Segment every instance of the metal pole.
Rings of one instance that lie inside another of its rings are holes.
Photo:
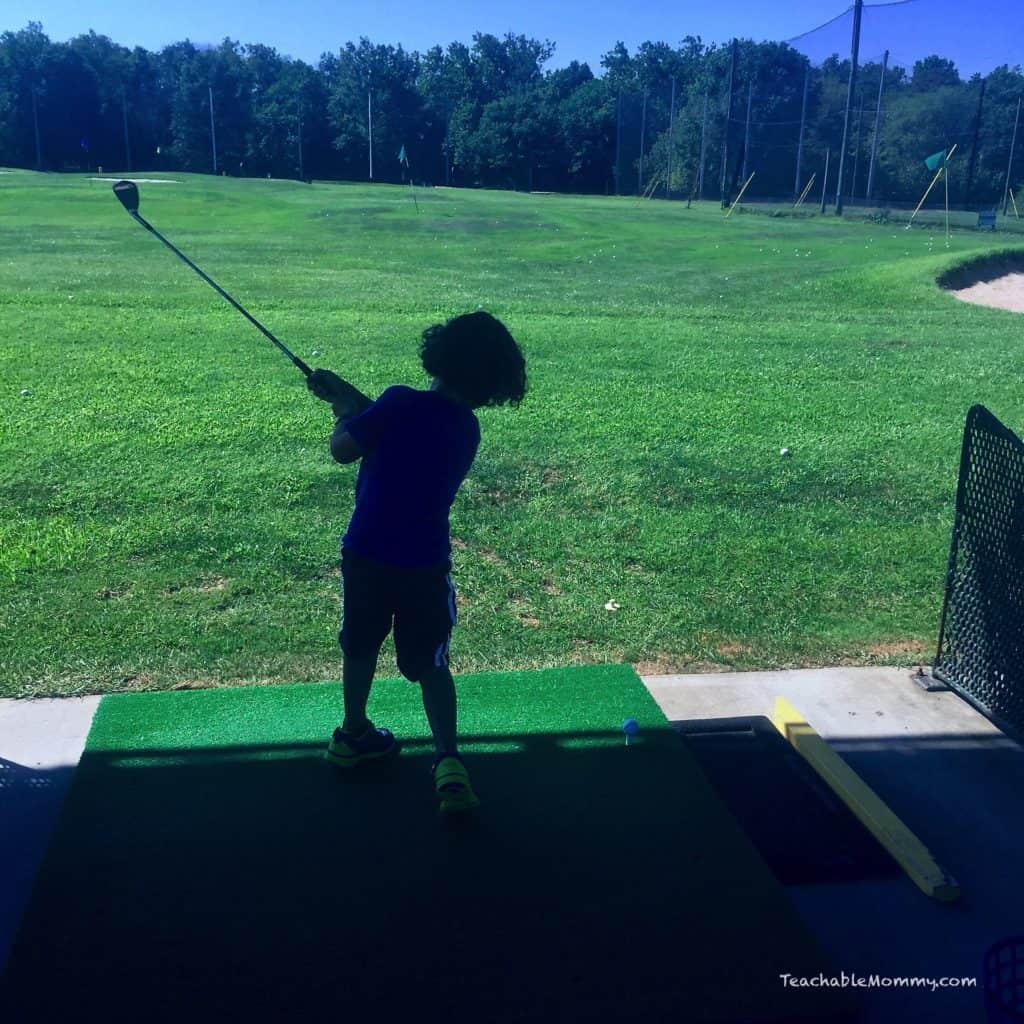
[[[373,144],[372,135],[372,90],[368,90],[368,130],[369,152],[369,179],[372,183],[373,177],[373,153],[372,148]]]
[[[703,199],[705,171],[706,143],[707,116],[708,110],[708,95],[706,91],[704,95],[700,154],[700,163],[698,179],[698,198]]]
[[[732,43],[728,97],[726,106],[725,129],[722,147],[722,154],[720,188],[721,205],[724,210],[728,206],[726,190],[728,144],[732,110],[732,102],[737,56],[737,41],[734,37]]]
[[[622,119],[622,91],[620,86],[618,94],[617,107],[616,151],[614,172],[616,195],[621,195],[620,182],[620,167],[621,145]]]
[[[855,199],[856,191],[857,173],[859,164],[859,160],[861,140],[861,130],[863,118],[864,102],[863,90],[862,93],[858,113],[856,139],[853,173],[850,191],[851,200]]]
[[[752,103],[752,92],[753,84],[752,80],[748,84],[748,99],[745,130],[742,168],[741,177],[745,182],[747,179],[747,175],[749,151],[750,127]]]
[[[645,87],[643,96],[640,142],[639,171],[637,189],[638,195],[642,194],[643,184],[643,171],[646,121],[646,112],[648,91]]]
[[[1021,111],[1021,102],[1023,97],[1019,97],[1011,143],[1007,174],[1006,176],[1003,215],[1006,216],[1008,209],[1011,185],[1011,179],[1018,125]]]
[[[122,82],[121,88],[121,92],[125,148],[126,154],[126,170],[131,171],[131,155],[128,128],[125,88]]]
[[[213,159],[213,172],[215,176],[218,170],[217,163],[217,150],[215,130],[214,112],[212,86],[208,86],[210,117],[211,140]]]
[[[305,180],[303,156],[302,133],[302,106],[300,100],[298,104],[297,120],[298,124],[298,149],[299,171],[300,180]]]
[[[841,215],[843,211],[842,192],[846,150],[847,150],[853,99],[855,95],[863,0],[855,0],[850,74],[842,140],[842,146],[839,156],[838,180],[835,211],[837,215]]]
[[[822,186],[822,193],[820,207],[820,213],[825,215],[826,209],[826,195],[830,156],[830,148],[826,153],[826,161]]]
[[[866,199],[869,203],[873,196],[875,163],[879,138],[883,96],[886,70],[890,51],[886,50],[883,57],[882,69],[877,100],[876,113],[866,193]]]
[[[965,198],[965,203],[970,203],[973,186],[977,155],[979,134],[987,79],[982,78],[981,82],[973,136],[971,153],[968,168]]]
[[[810,65],[805,72],[800,129],[798,145],[794,186],[794,202],[796,202],[800,191],[802,152],[804,142],[810,77]]]
[[[671,92],[670,119],[668,143],[668,166],[665,191],[666,199],[670,198],[672,167],[672,157],[674,145],[674,134],[673,136],[675,109],[676,79],[674,75],[671,80],[672,88]]]

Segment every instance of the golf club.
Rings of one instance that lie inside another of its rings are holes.
[[[296,356],[285,346],[266,328],[205,273],[156,230],[138,213],[139,201],[139,193],[136,185],[133,181],[121,180],[113,184],[113,190],[118,199],[133,219],[154,235],[191,268],[244,316],[276,346],[308,377],[313,371],[306,363]]]

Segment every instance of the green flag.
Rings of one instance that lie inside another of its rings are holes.
[[[404,144],[403,144],[400,151],[398,157],[400,164],[405,164],[403,165],[408,166],[408,160]]]
[[[928,169],[933,172],[937,171],[940,166],[944,164],[948,152],[945,149],[928,157],[924,161]]]

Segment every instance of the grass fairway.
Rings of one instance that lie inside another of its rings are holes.
[[[416,352],[426,324],[481,306],[505,319],[527,354],[531,391],[520,410],[482,410],[482,449],[451,516],[460,621],[452,646],[455,672],[524,669],[577,662],[629,661],[647,670],[910,662],[929,657],[938,630],[964,413],[979,401],[1015,430],[1024,426],[1019,316],[961,304],[934,287],[936,274],[967,255],[1008,244],[974,232],[955,233],[948,251],[940,232],[826,219],[795,220],[659,202],[447,190],[421,191],[418,215],[405,189],[167,175],[179,184],[141,184],[142,213],[309,363],[334,369],[373,396],[392,383],[426,386]],[[15,172],[0,176],[0,695],[18,696],[165,688],[183,682],[227,683],[338,678],[338,541],[352,511],[355,467],[337,467],[327,453],[330,411],[307,394],[302,376],[230,307],[127,216],[103,181]],[[390,641],[379,672],[396,673]]]

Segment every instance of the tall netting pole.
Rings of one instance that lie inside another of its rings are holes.
[[[863,0],[855,0],[851,57],[851,68],[848,89],[841,148],[839,156],[838,179],[835,210],[837,215],[841,215],[843,211],[843,195],[845,159],[848,143],[853,101],[855,95],[863,4]]]
[[[875,165],[879,138],[885,78],[889,56],[889,50],[884,51],[876,110],[875,121],[866,192],[866,199],[869,203],[873,197]]]
[[[796,168],[794,187],[794,203],[796,203],[801,189],[801,172],[802,154],[805,135],[807,107],[810,78],[810,64],[805,71],[799,138],[797,151]]]
[[[720,187],[721,208],[725,209],[728,205],[726,192],[728,145],[731,122],[733,94],[737,57],[738,42],[734,37],[732,42],[728,92],[725,119],[725,128],[722,146],[722,153]]]
[[[741,176],[743,181],[747,181],[747,174],[749,158],[750,132],[752,105],[753,82],[752,78],[748,83],[748,99],[746,117],[744,140],[744,145]]]
[[[671,97],[668,145],[668,163],[665,190],[666,199],[670,198],[672,169],[672,159],[674,144],[673,136],[674,132],[675,106],[676,98],[676,79],[674,75],[671,80]]]
[[[704,190],[706,151],[706,140],[708,105],[708,93],[705,91],[703,102],[703,109],[701,139],[700,150],[700,162],[697,191],[699,199],[703,200]]]
[[[1017,130],[1020,116],[1022,97],[1019,97],[1011,143],[1009,160],[1006,178],[1003,211],[1003,216],[1007,216],[1010,194],[1012,187],[1012,173],[1017,135]]]

